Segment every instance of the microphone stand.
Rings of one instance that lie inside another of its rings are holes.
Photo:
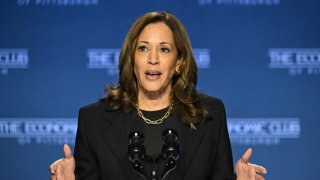
[[[162,139],[164,143],[162,147],[162,154],[160,155],[154,160],[146,154],[144,143],[144,135],[140,132],[133,132],[129,134],[128,156],[132,164],[132,168],[134,172],[138,174],[145,180],[164,180],[167,175],[176,168],[176,160],[179,158],[179,154],[181,150],[180,146],[177,142],[177,132],[172,129],[166,129],[162,134]]]

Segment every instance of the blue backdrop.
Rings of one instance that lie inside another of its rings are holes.
[[[129,28],[138,17],[149,11],[168,11],[174,13],[185,25],[189,33],[199,68],[199,77],[198,90],[220,98],[225,102],[228,118],[228,126],[232,144],[235,162],[248,147],[253,147],[254,153],[251,161],[265,166],[268,170],[267,179],[318,179],[320,169],[319,144],[320,110],[320,0],[182,0],[144,0],[136,1],[120,0],[112,2],[97,0],[0,0],[0,167],[2,180],[43,179],[49,178],[49,164],[63,155],[62,146],[66,142],[73,147],[79,108],[102,97],[105,83],[113,84],[117,83],[117,67],[119,50]]]

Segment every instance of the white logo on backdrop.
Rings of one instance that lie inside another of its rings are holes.
[[[27,49],[0,49],[0,64],[1,74],[8,74],[8,69],[24,69],[28,68],[29,58]]]
[[[17,0],[17,5],[22,6],[27,6],[31,5],[38,6],[45,6],[43,7],[52,6],[89,6],[98,5],[99,1],[100,0]]]
[[[307,74],[320,75],[320,49],[270,49],[269,51],[269,55],[270,59],[269,68],[274,69],[288,69],[290,75],[301,75],[305,70]]]
[[[0,138],[12,138],[16,139],[20,145],[24,145],[34,143],[40,145],[62,145],[66,143],[72,145],[75,143],[75,138],[77,127],[77,123],[76,118],[0,118]],[[299,138],[301,130],[299,118],[230,118],[228,121],[228,130],[232,144],[243,145],[275,145],[280,143],[280,139],[293,138]]]
[[[118,65],[119,61],[120,49],[88,49],[87,54],[89,61],[87,65],[87,68],[92,69],[107,69],[108,74],[111,75],[117,75],[118,73]]]
[[[77,127],[77,123],[76,118],[0,118],[0,138],[16,138],[21,146],[27,144],[35,143],[39,145],[41,144],[46,145],[61,145],[66,143],[71,145],[74,144]]]
[[[299,118],[229,118],[228,121],[228,126],[229,134],[232,144],[243,145],[275,145],[280,143],[280,139],[293,138],[299,138],[301,130]]]
[[[242,6],[265,6],[278,5],[280,4],[280,0],[198,0],[198,4],[202,6],[209,5],[213,4],[214,3],[218,5],[225,5]]]
[[[193,49],[193,51],[197,65],[199,69],[209,69],[210,67],[211,60],[210,56],[210,52],[209,49],[201,48],[195,48],[197,49]]]
[[[87,54],[89,61],[87,65],[87,68],[92,69],[106,69],[108,74],[112,76],[118,74],[118,65],[119,61],[120,49],[87,49]],[[199,69],[206,69],[210,68],[210,61],[211,63],[210,53],[209,49],[201,48],[197,48],[199,49],[193,49],[193,52]]]

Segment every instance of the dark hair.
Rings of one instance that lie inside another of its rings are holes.
[[[138,83],[134,71],[134,55],[138,38],[144,27],[151,23],[164,23],[170,28],[173,34],[174,40],[177,50],[178,59],[180,60],[180,64],[179,69],[180,73],[173,76],[172,85],[171,100],[175,103],[174,108],[184,122],[191,125],[196,124],[198,119],[207,115],[207,111],[201,97],[196,91],[197,77],[197,67],[194,56],[193,54],[189,37],[182,23],[173,15],[167,12],[150,12],[137,19],[130,29],[125,39],[120,53],[119,62],[119,85],[115,87],[109,86],[106,99],[113,110],[120,109],[120,108],[127,112],[137,103],[138,91]]]

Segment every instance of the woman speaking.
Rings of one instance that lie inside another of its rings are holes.
[[[240,180],[255,179],[264,179],[261,174],[265,174],[266,170],[260,166],[248,163],[252,150],[248,150],[236,164],[236,174],[234,171],[231,147],[227,127],[226,116],[223,102],[217,98],[208,96],[196,91],[197,77],[197,67],[188,35],[182,23],[172,14],[165,12],[151,12],[140,17],[131,27],[126,37],[121,50],[119,62],[119,85],[115,87],[110,86],[107,90],[106,97],[95,103],[86,106],[80,109],[74,154],[74,158],[68,145],[64,146],[65,157],[55,162],[50,166],[51,172],[51,179],[87,179],[91,180],[100,179],[122,180],[155,179],[180,180],[215,180],[236,179]]]

